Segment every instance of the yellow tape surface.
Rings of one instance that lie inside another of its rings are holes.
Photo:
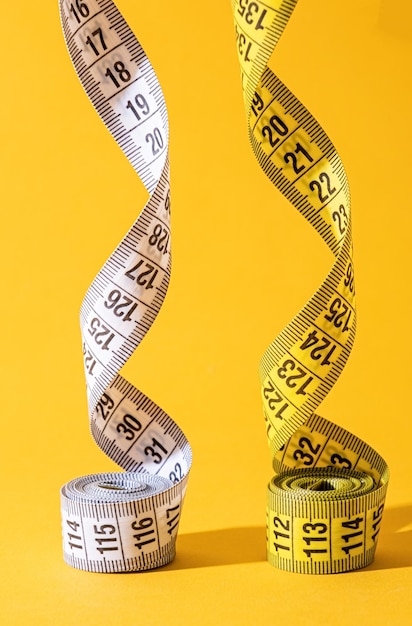
[[[334,255],[334,264],[322,284],[304,307],[273,341],[262,357],[260,368],[261,390],[268,441],[272,453],[275,476],[268,488],[267,523],[268,560],[278,568],[305,573],[336,573],[364,567],[373,561],[381,521],[388,479],[388,466],[376,451],[353,435],[314,413],[338,378],[349,356],[355,336],[356,314],[349,186],[342,163],[332,143],[318,122],[270,69],[268,61],[296,5],[298,0],[233,0],[236,38],[249,136],[253,151],[264,173],[320,234]]]
[[[61,497],[64,559],[72,566],[89,571],[114,572],[145,570],[168,563],[174,557],[176,536],[191,463],[191,449],[183,433],[166,413],[119,374],[121,368],[149,330],[164,300],[170,276],[170,196],[167,111],[160,85],[145,53],[131,30],[111,0],[59,0],[61,21],[67,47],[81,83],[97,111],[148,190],[150,197],[137,219],[93,281],[83,301],[81,312],[81,326],[91,431],[101,449],[126,472],[85,476],[71,481],[62,488]],[[115,220],[117,207],[112,207]]]

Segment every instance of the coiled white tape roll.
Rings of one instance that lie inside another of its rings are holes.
[[[137,39],[111,0],[59,0],[61,21],[68,50],[81,83],[97,111],[148,190],[150,197],[137,219],[93,281],[84,299],[81,310],[81,326],[91,432],[99,447],[127,473],[94,475],[72,481],[63,487],[61,495],[64,557],[69,564],[84,570],[110,572],[144,570],[166,564],[174,557],[176,536],[191,463],[191,449],[183,433],[166,413],[119,374],[121,368],[149,330],[163,302],[169,281],[171,264],[170,217],[170,196],[167,111],[162,91],[148,59]]]

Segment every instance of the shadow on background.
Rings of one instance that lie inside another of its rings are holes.
[[[165,568],[175,570],[188,569],[226,565],[253,563],[266,561],[266,529],[262,527],[245,527],[216,530],[179,535],[177,545],[177,555],[175,560]],[[412,504],[400,507],[385,509],[382,526],[378,541],[377,551],[374,563],[366,569],[371,570],[379,570],[412,567]]]
[[[175,560],[166,568],[173,570],[198,568],[224,565],[241,564],[266,561],[266,527],[243,527],[209,531],[179,535],[177,542],[177,554]]]
[[[384,509],[382,527],[379,535],[375,560],[368,570],[376,570],[412,567],[412,504],[400,507]]]

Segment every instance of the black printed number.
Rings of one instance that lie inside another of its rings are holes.
[[[350,262],[347,268],[345,277],[344,281],[344,285],[348,288],[351,293],[354,293],[354,277],[353,266],[351,262]]]
[[[269,121],[269,125],[265,125],[262,129],[262,133],[263,137],[267,138],[271,147],[275,147],[280,141],[280,137],[284,137],[289,133],[288,128],[284,121],[277,115],[273,115]]]
[[[341,204],[338,211],[334,211],[332,214],[332,217],[334,221],[337,225],[340,235],[344,234],[347,228],[348,222],[348,217],[346,211],[346,210],[343,204]]]
[[[363,531],[364,517],[358,517],[353,519],[342,522],[342,529],[348,529],[354,531],[341,535],[341,538],[347,545],[342,546],[342,549],[348,557],[350,555],[350,551],[354,549],[361,548],[363,545]],[[353,539],[356,543],[351,543]]]
[[[285,402],[283,397],[275,387],[272,381],[269,379],[264,387],[263,392],[264,398],[268,401],[267,403],[270,410],[275,412],[273,416],[279,419],[284,419],[284,413],[290,405],[286,402]]]
[[[68,542],[69,547],[73,550],[74,548],[78,549],[83,550],[82,539],[81,535],[78,534],[78,530],[80,526],[80,524],[74,520],[66,520],[67,524],[72,532],[67,532]]]
[[[340,297],[336,297],[331,303],[329,308],[329,312],[324,316],[326,320],[330,321],[335,327],[340,329],[342,333],[349,330],[349,321],[352,315],[352,311],[349,307]]]
[[[135,302],[130,298],[122,293],[116,289],[109,293],[105,301],[104,300],[104,305],[107,309],[112,310],[113,314],[117,317],[124,321],[132,321],[133,318],[131,316],[139,304]]]
[[[264,108],[264,103],[260,95],[256,92],[255,91],[254,97],[252,101],[252,104],[251,109],[255,116],[258,116],[258,113],[262,111]]]
[[[84,366],[86,371],[90,376],[94,376],[94,369],[96,366],[97,362],[90,350],[88,348],[85,342],[83,344]]]
[[[302,530],[305,534],[302,538],[305,543],[307,544],[308,548],[303,550],[307,557],[311,558],[313,554],[318,554],[327,553],[327,548],[323,547],[327,542],[327,536],[324,536],[327,530],[327,525],[321,522],[309,523],[303,524]]]
[[[100,547],[95,548],[102,554],[108,551],[116,551],[119,549],[119,545],[114,545],[118,542],[117,536],[111,536],[116,533],[116,528],[111,524],[102,524],[99,526],[94,524],[94,531],[95,535],[99,535],[94,537],[95,541]]]
[[[101,46],[102,50],[107,50],[107,46],[103,34],[102,30],[99,26],[95,31],[92,32],[92,39],[89,34],[86,40],[86,44],[91,48],[96,56],[100,56],[100,52],[98,46]],[[97,41],[97,46],[96,44]]]
[[[331,460],[330,458],[331,463],[335,466],[338,466],[345,469],[350,469],[352,468],[352,464],[349,459],[346,458],[337,453],[335,453],[331,455]]]
[[[156,438],[152,438],[152,446],[145,446],[144,453],[148,456],[152,457],[154,463],[159,464],[163,461],[164,455],[167,455],[168,451]]]
[[[283,521],[280,517],[275,516],[273,519],[273,525],[274,527],[273,534],[276,540],[273,545],[277,553],[280,550],[290,551],[290,547],[284,545],[284,540],[290,540],[290,520]]]
[[[121,82],[125,83],[131,81],[131,74],[122,61],[118,61],[114,63],[113,70],[108,67],[106,71],[105,75],[109,77],[117,88],[120,88]]]
[[[181,466],[179,463],[175,463],[174,470],[169,473],[169,478],[173,483],[177,483],[178,482],[183,478],[183,474]]]
[[[179,523],[180,511],[180,506],[179,504],[174,507],[170,508],[169,507],[166,511],[168,530],[168,534],[169,532],[170,536],[177,527]]]
[[[139,285],[144,287],[146,290],[154,288],[154,280],[158,273],[158,269],[156,269],[154,265],[141,259],[132,267],[125,272],[125,276],[134,281]],[[116,295],[112,295],[112,298],[116,298]]]
[[[88,7],[86,3],[79,0],[76,0],[75,4],[71,4],[70,7],[70,11],[74,16],[77,22],[81,24],[81,18],[83,18],[84,19],[88,17],[90,12]]]
[[[127,101],[126,108],[132,111],[139,122],[142,118],[142,116],[148,115],[150,111],[150,106],[146,99],[143,95],[139,93],[135,97],[133,102],[130,100]]]
[[[122,421],[117,424],[116,430],[124,435],[125,439],[130,441],[135,438],[137,433],[142,429],[142,425],[140,421],[134,416],[130,414],[125,414],[122,419]]]
[[[306,389],[309,384],[313,380],[313,376],[308,376],[305,370],[299,366],[291,359],[287,359],[277,371],[278,378],[284,379],[287,386],[295,391],[296,395],[306,395]]]
[[[298,461],[301,459],[304,465],[309,466],[313,464],[315,456],[317,455],[321,447],[321,444],[313,445],[309,438],[305,437],[301,437],[299,441],[299,445],[300,449],[296,449],[293,455],[293,458]],[[309,452],[306,451],[308,448]]]
[[[297,175],[300,173],[308,166],[302,163],[299,163],[300,159],[300,155],[303,155],[308,162],[313,162],[313,158],[300,143],[297,143],[294,152],[287,152],[284,156],[284,160],[287,164],[291,163],[294,171]]]
[[[162,135],[159,128],[155,127],[151,133],[146,134],[145,139],[146,143],[148,143],[151,147],[152,154],[155,156],[163,149],[164,143]]]
[[[248,40],[244,33],[239,31],[236,25],[235,30],[239,56],[244,58],[245,62],[249,62],[252,60],[249,54],[251,50],[252,46],[252,42]]]
[[[113,332],[97,318],[93,318],[90,323],[88,330],[89,333],[93,338],[96,344],[103,350],[108,350],[111,342],[115,336]]]
[[[245,0],[240,0],[239,3],[238,13],[242,16],[248,25],[255,25],[255,30],[264,30],[263,22],[265,17],[267,13],[267,9],[260,10],[260,7],[257,2],[253,1]]]
[[[96,406],[96,412],[101,414],[101,417],[105,420],[108,418],[111,412],[114,407],[114,402],[112,398],[105,392],[101,397]]]
[[[140,550],[146,545],[155,542],[156,538],[153,517],[146,517],[139,520],[135,520],[131,525],[132,529],[137,532],[133,536],[136,541],[135,546]]]
[[[331,363],[330,359],[336,348],[336,345],[328,338],[324,336],[319,337],[317,330],[312,330],[300,346],[301,351],[302,350],[310,349],[310,357],[314,360],[320,362],[320,365],[330,365]]]
[[[329,199],[332,194],[336,192],[336,188],[331,186],[331,182],[329,176],[326,172],[322,172],[319,176],[319,178],[311,181],[309,184],[310,191],[316,191],[318,195],[319,201],[323,204]]]
[[[162,254],[166,254],[168,251],[169,233],[167,229],[159,223],[155,225],[153,230],[148,240],[149,245],[156,247],[159,252],[162,252]]]

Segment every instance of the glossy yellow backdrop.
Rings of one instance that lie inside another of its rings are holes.
[[[270,64],[324,126],[343,159],[351,185],[359,325],[356,342],[346,369],[319,412],[368,441],[387,461],[391,470],[389,493],[375,563],[362,572],[322,577],[289,574],[273,569],[265,559],[265,493],[271,470],[260,404],[257,369],[261,352],[321,283],[332,261],[325,245],[298,214],[268,182],[255,161],[247,141],[230,1],[117,0],[118,6],[143,45],[160,79],[168,107],[171,135],[173,263],[171,286],[158,320],[124,370],[127,377],[163,407],[181,426],[193,446],[194,462],[174,562],[159,571],[125,575],[90,574],[71,569],[62,560],[59,503],[59,486],[76,475],[116,469],[96,447],[89,433],[78,316],[81,300],[93,277],[146,202],[142,185],[90,105],[72,68],[60,29],[57,0],[8,4],[0,26],[1,84],[1,419],[0,616],[3,624],[86,625],[277,624],[412,624],[412,612],[411,373],[411,200],[412,92],[410,74],[412,55],[412,10],[407,0],[390,3],[379,0],[301,0]]]

